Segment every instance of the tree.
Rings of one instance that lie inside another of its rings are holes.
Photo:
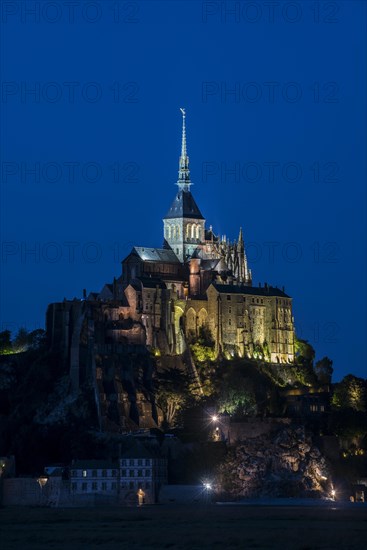
[[[218,412],[231,415],[244,416],[253,415],[257,413],[256,397],[252,387],[248,380],[230,376],[225,379],[220,392],[218,403]]]
[[[29,334],[27,330],[25,328],[21,327],[18,331],[13,343],[13,346],[17,353],[18,352],[23,352],[27,350],[29,346]]]
[[[5,330],[1,332],[0,333],[0,355],[4,355],[8,354],[13,353],[11,339],[11,333],[9,330]]]
[[[327,357],[325,357],[320,360],[316,362],[314,369],[316,375],[318,380],[322,384],[330,384],[331,382],[333,371],[332,364],[334,363]]]
[[[226,387],[223,391],[218,403],[218,411],[221,413],[226,413],[230,415],[243,416],[253,415],[257,413],[256,401],[254,395],[248,388],[232,387]]]
[[[45,330],[41,329],[36,329],[29,333],[29,337],[28,339],[29,343],[29,347],[32,349],[38,349],[44,346],[46,339],[46,334]]]
[[[197,338],[191,335],[191,340],[190,349],[194,356],[195,360],[202,363],[206,362],[215,361],[217,354],[215,348],[215,343],[212,338],[210,331],[207,327],[201,326],[199,329]]]
[[[307,340],[299,339],[295,336],[295,354],[297,363],[303,365],[307,364],[312,366],[315,356],[315,351],[311,345]]]
[[[332,400],[332,406],[336,409],[345,409],[350,408],[356,411],[366,412],[366,401],[367,397],[366,392],[366,381],[351,374],[344,377],[341,382],[335,385]]]
[[[354,410],[351,408],[343,410],[333,410],[329,420],[329,427],[331,431],[340,437],[351,439],[365,437],[367,433],[367,426],[365,414],[362,412]]]
[[[171,428],[175,426],[177,422],[178,413],[181,411],[186,403],[188,394],[188,381],[185,375],[178,369],[171,369],[166,371],[158,373],[156,380],[155,400],[157,405],[161,410],[163,415],[163,423],[166,428]]]

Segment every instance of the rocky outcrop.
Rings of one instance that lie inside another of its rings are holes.
[[[309,496],[322,497],[327,486],[327,479],[328,475],[326,461],[305,431],[303,426],[292,426],[281,427],[276,431],[258,436],[237,444],[229,453],[226,460],[219,470],[217,482],[218,491],[234,498],[246,498],[270,496],[277,497],[304,497]]]

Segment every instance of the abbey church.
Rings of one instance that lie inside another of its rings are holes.
[[[189,343],[205,330],[215,344],[215,351],[229,357],[234,356],[253,358],[274,363],[289,364],[294,363],[294,326],[292,312],[292,300],[283,290],[266,284],[253,286],[251,271],[248,267],[243,232],[240,228],[237,241],[230,242],[227,238],[218,236],[212,227],[207,228],[205,219],[192,194],[186,135],[186,113],[182,108],[182,140],[176,193],[163,221],[163,245],[159,248],[135,246],[122,262],[122,273],[99,292],[84,293],[83,299],[66,300],[50,305],[47,312],[47,331],[51,347],[62,354],[68,364],[75,388],[90,369],[98,373],[103,364],[114,362],[119,355],[130,357],[145,350],[164,356],[181,356],[188,351]]]

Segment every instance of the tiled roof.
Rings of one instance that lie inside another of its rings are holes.
[[[114,469],[118,468],[118,463],[113,461],[101,460],[97,460],[93,459],[89,460],[85,459],[86,460],[78,460],[74,461],[71,465],[71,469]]]
[[[204,218],[201,213],[190,191],[179,190],[165,218],[165,219],[182,218],[190,218],[203,220]]]
[[[202,261],[201,259],[200,267],[205,270],[217,270],[217,267],[220,261],[219,259],[203,259]]]
[[[221,294],[242,294],[264,296],[275,296],[280,297],[291,298],[287,294],[280,289],[275,287],[270,286],[264,287],[257,287],[234,285],[229,285],[213,283],[214,288]]]
[[[172,250],[168,249],[152,248],[138,247],[134,247],[132,252],[137,254],[142,260],[147,261],[153,261],[169,263],[180,263],[179,260]]]
[[[153,453],[135,439],[133,439],[130,443],[129,448],[125,451],[122,453],[121,458],[127,459],[132,458],[154,458],[155,454]]]

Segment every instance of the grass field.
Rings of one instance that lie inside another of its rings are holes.
[[[222,548],[259,549],[266,548],[287,550],[332,549],[355,549],[363,547],[367,539],[367,507],[346,509],[261,506],[194,506],[164,506],[133,508],[93,509],[0,508],[0,546],[2,550],[91,549],[95,548],[112,549],[155,549],[174,548],[183,549]]]

